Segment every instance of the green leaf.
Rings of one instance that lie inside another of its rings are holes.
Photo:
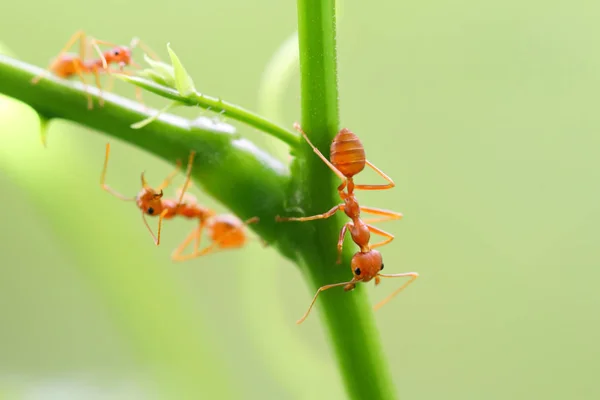
[[[174,69],[172,66],[160,61],[156,61],[144,54],[144,58],[147,63],[153,68],[149,69],[145,69],[137,73],[140,76],[142,76],[152,80],[158,84],[170,87],[175,88],[176,84],[175,74]]]
[[[40,134],[42,145],[47,148],[47,138],[48,128],[50,120],[49,119],[42,116],[40,116]]]
[[[188,74],[180,60],[176,54],[171,48],[169,43],[167,47],[174,71],[175,79],[175,86],[177,90],[181,96],[188,96],[196,91],[193,81],[190,75]]]

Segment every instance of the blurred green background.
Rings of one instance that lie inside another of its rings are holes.
[[[397,239],[383,250],[388,272],[418,271],[422,278],[376,315],[397,389],[404,399],[598,399],[600,362],[600,298],[596,288],[600,275],[600,112],[600,4],[588,1],[438,1],[414,2],[344,0],[338,29],[341,121],[362,137],[369,159],[397,181],[395,191],[361,194],[361,204],[402,211],[406,219],[381,226],[395,234]],[[0,398],[186,398],[288,398],[292,399],[343,398],[345,394],[316,314],[300,327],[294,325],[312,296],[295,267],[255,240],[244,249],[176,265],[170,262],[170,252],[194,226],[188,221],[167,222],[162,245],[156,249],[133,205],[120,202],[97,187],[107,137],[64,122],[52,122],[46,150],[40,145],[36,122],[25,107],[17,114],[0,107],[0,190],[2,197],[0,212]],[[82,28],[95,37],[124,44],[137,35],[166,58],[164,45],[170,41],[201,91],[257,110],[262,71],[277,47],[296,30],[295,3],[272,0],[207,2],[175,1],[88,2],[60,1],[13,2],[2,7],[0,40],[24,61],[45,66],[75,31]],[[108,181],[126,195],[138,193],[140,172],[145,170],[151,183],[158,184],[172,167],[130,146],[114,141]],[[281,122],[289,126],[300,117],[297,71],[283,97]],[[260,145],[284,152],[270,138],[243,125],[238,131]],[[368,288],[374,303],[393,290],[399,281]],[[228,211],[195,189],[200,201],[222,212]],[[116,92],[131,97],[134,89],[118,83]],[[211,115],[200,110],[181,110],[184,116]],[[165,101],[146,95],[147,103],[161,107]],[[378,179],[368,172],[360,181]]]

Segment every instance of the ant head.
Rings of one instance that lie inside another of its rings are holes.
[[[367,282],[374,278],[376,278],[378,274],[384,267],[381,254],[376,250],[371,250],[367,252],[358,252],[352,257],[351,266],[354,277],[352,278],[357,281]]]
[[[131,59],[131,48],[124,46],[119,46],[111,49],[104,53],[105,58],[107,63],[115,63],[119,64],[119,66],[123,67],[130,64],[132,60]]]
[[[161,213],[163,209],[162,199],[163,195],[163,191],[158,192],[152,188],[148,186],[142,173],[141,177],[143,189],[139,193],[136,198],[137,205],[145,214],[150,215],[157,215]]]

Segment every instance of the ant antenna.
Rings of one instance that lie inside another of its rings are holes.
[[[145,217],[145,214],[142,210],[142,217],[144,224],[150,233],[153,239],[156,246],[160,245],[160,238],[162,223],[163,217],[167,214],[168,210],[164,210],[159,216],[157,235],[154,234]]]
[[[145,179],[145,172],[142,172],[141,175],[141,183],[143,188],[149,188],[149,186],[146,180]]]
[[[106,146],[105,159],[103,169],[101,175],[100,186],[101,184],[102,189],[108,192],[114,196],[124,201],[134,201],[135,197],[133,198],[125,196],[116,191],[106,184],[105,181],[108,163],[110,151],[110,143],[107,143]]]
[[[181,161],[177,159],[175,170],[170,173],[156,190],[162,190],[170,185],[172,180],[176,176],[179,171],[181,167]]]
[[[139,37],[133,37],[130,43],[130,49],[134,49],[138,45],[140,41]]]
[[[415,272],[407,272],[409,273],[389,274],[378,274],[377,276],[384,278],[395,278],[402,277],[411,276],[411,279],[406,282],[398,289],[376,305],[372,309],[377,310],[386,304],[415,280],[418,278],[419,274]]]
[[[132,50],[137,47],[139,46],[142,50],[152,58],[155,60],[159,61],[160,59],[154,51],[148,46],[141,41],[139,37],[133,37],[130,43],[130,49]]]
[[[351,280],[352,281],[333,284],[326,285],[319,288],[316,293],[308,309],[304,315],[296,322],[296,324],[300,324],[304,322],[304,321],[308,316],[312,309],[317,299],[317,298],[321,292],[337,286],[343,286],[354,283],[356,282],[356,278]]]

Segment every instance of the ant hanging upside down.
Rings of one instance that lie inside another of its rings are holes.
[[[141,211],[143,222],[151,234],[156,245],[160,245],[162,222],[166,219],[172,219],[176,217],[184,217],[188,219],[194,219],[198,220],[198,225],[174,251],[171,258],[175,261],[184,261],[206,255],[219,250],[231,249],[243,247],[249,239],[245,230],[246,225],[258,222],[258,217],[251,218],[244,222],[231,214],[224,214],[218,215],[211,209],[198,205],[194,196],[186,193],[190,185],[191,173],[195,154],[194,150],[190,152],[184,185],[179,191],[177,199],[163,199],[163,189],[167,188],[180,169],[181,163],[177,162],[177,168],[155,189],[149,186],[146,181],[143,172],[141,176],[142,189],[135,198],[130,198],[115,191],[105,183],[105,179],[110,151],[110,144],[107,144],[100,184],[103,189],[118,198],[125,201],[135,201],[137,206]],[[146,216],[159,216],[157,235],[153,233],[146,220]],[[200,251],[201,235],[206,228],[212,243]],[[195,241],[194,251],[189,254],[182,254],[192,241]]]

